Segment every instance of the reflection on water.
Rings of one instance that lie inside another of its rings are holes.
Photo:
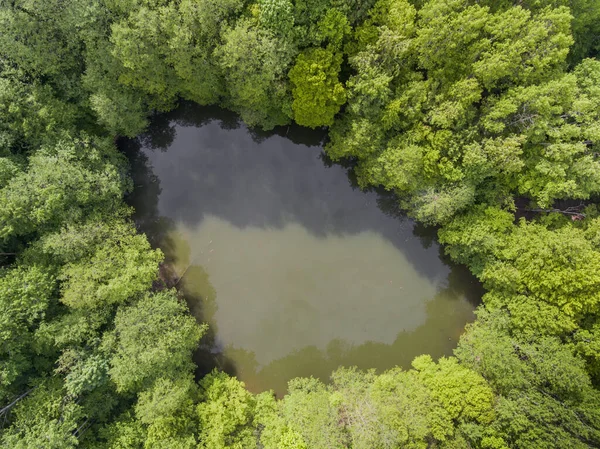
[[[397,365],[408,367],[413,357],[426,352],[436,357],[450,354],[466,322],[472,319],[473,304],[478,301],[479,288],[466,273],[445,263],[430,231],[417,227],[401,215],[390,197],[374,191],[362,192],[355,187],[346,167],[329,163],[321,151],[322,134],[286,127],[271,135],[253,133],[237,123],[235,117],[219,111],[184,106],[174,113],[160,117],[146,136],[123,144],[131,159],[136,190],[129,201],[136,207],[138,222],[165,252],[182,278],[179,285],[186,294],[193,314],[211,325],[211,334],[197,358],[203,368],[215,363],[239,377],[254,391],[272,389],[282,394],[290,377],[315,375],[326,380],[330,372],[340,365],[384,369]]]

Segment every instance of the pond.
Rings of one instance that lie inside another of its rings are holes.
[[[178,288],[183,291],[197,320],[210,324],[210,332],[196,358],[202,371],[216,366],[238,376],[252,392],[273,389],[279,396],[285,392],[288,379],[299,376],[316,376],[326,381],[331,371],[341,365],[382,370],[398,365],[409,369],[412,358],[425,352],[435,357],[451,354],[466,323],[474,319],[473,311],[482,294],[478,283],[462,268],[445,261],[433,230],[416,225],[402,214],[391,195],[374,190],[363,192],[356,186],[350,166],[331,163],[321,150],[326,134],[294,126],[266,133],[249,130],[232,113],[183,103],[176,111],[156,117],[147,134],[120,144],[131,161],[135,189],[128,201],[136,208],[136,221],[155,246],[161,247],[179,278]]]

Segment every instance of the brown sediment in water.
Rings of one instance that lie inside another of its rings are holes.
[[[160,263],[158,271],[158,275],[152,286],[153,291],[158,292],[166,289],[177,288],[180,278],[175,269],[174,265],[172,261],[165,261]]]

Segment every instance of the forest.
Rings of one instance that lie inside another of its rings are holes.
[[[600,126],[600,1],[596,0],[19,0],[0,1],[0,443],[3,448],[221,449],[546,448],[600,448]],[[225,107],[237,113],[248,126],[268,129],[294,122],[310,128],[328,127],[327,155],[334,160],[352,160],[360,187],[380,186],[394,193],[409,216],[435,228],[451,260],[466,265],[486,289],[474,323],[468,325],[452,357],[418,356],[410,366],[379,373],[344,367],[332,373],[329,384],[312,378],[294,378],[285,397],[250,393],[240,381],[217,370],[197,380],[192,355],[208,328],[194,319],[176,289],[162,287],[157,275],[164,256],[136,228],[124,199],[133,187],[126,158],[117,150],[116,137],[140,135],[153,114],[174,109],[180,100]]]

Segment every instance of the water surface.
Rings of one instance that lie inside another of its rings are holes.
[[[195,317],[210,324],[211,331],[196,359],[205,369],[214,363],[241,378],[253,392],[271,389],[282,395],[290,378],[312,375],[326,380],[331,371],[341,365],[382,370],[398,365],[408,368],[413,357],[427,352],[435,357],[450,355],[465,324],[473,319],[473,308],[481,294],[478,286],[466,272],[445,262],[431,230],[423,229],[401,215],[392,197],[377,191],[363,192],[354,184],[350,168],[329,162],[322,152],[323,134],[296,127],[282,128],[271,134],[251,132],[232,115],[219,110],[182,105],[176,112],[156,118],[148,134],[126,144],[132,164],[136,189],[130,200],[137,210],[137,221],[163,250],[181,278],[178,286],[185,292]]]

